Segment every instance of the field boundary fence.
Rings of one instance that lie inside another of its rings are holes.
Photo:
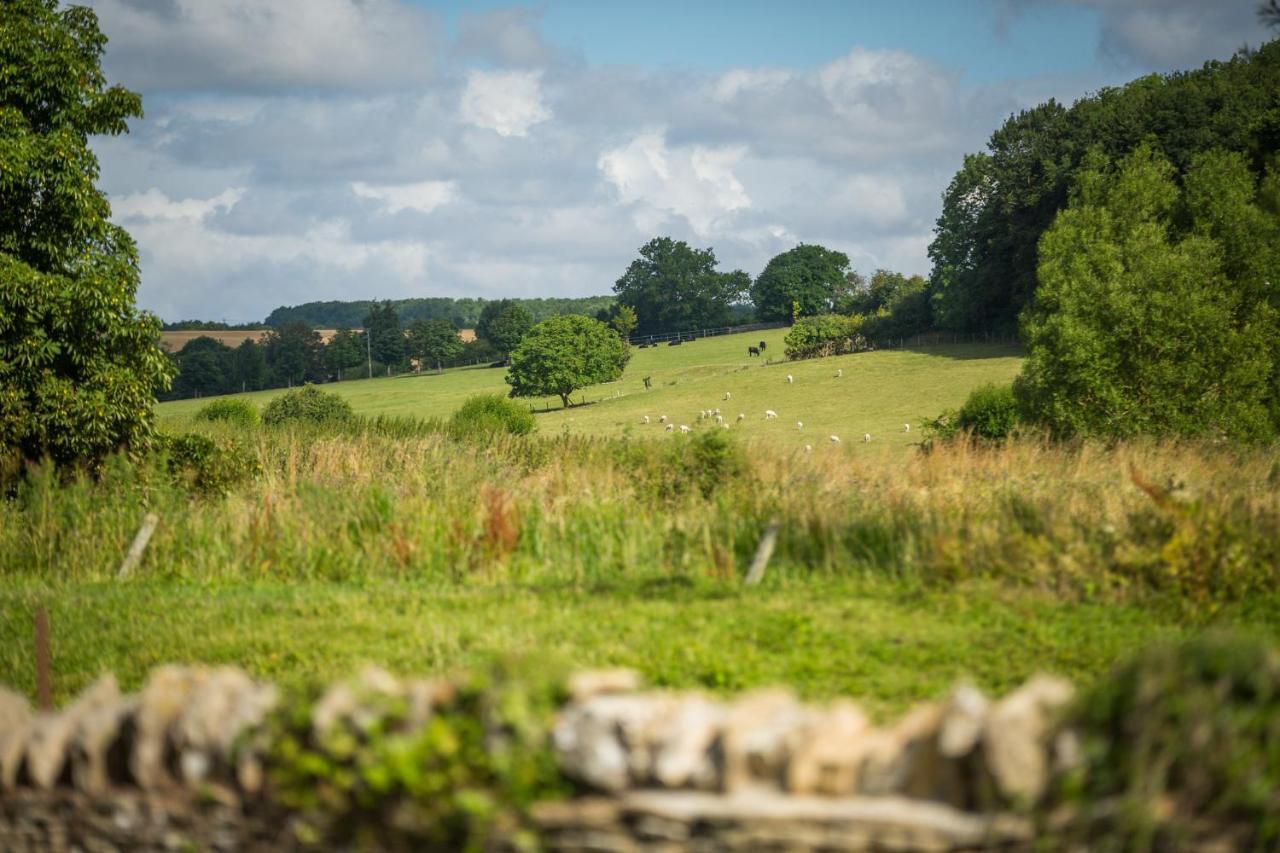
[[[786,327],[791,324],[784,322],[772,322],[720,327],[675,332],[631,335],[629,339],[630,344],[649,346],[657,344],[668,343],[675,340],[685,341],[699,338],[777,329]]]

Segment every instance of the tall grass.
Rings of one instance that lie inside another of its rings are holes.
[[[213,423],[195,427],[220,439],[234,440],[259,463],[261,475],[223,497],[196,497],[158,461],[113,460],[97,479],[64,479],[38,468],[0,508],[0,575],[91,581],[112,576],[145,511],[159,512],[162,521],[139,572],[142,576],[191,578],[351,579],[404,576],[450,583],[543,582],[600,583],[651,576],[735,577],[745,571],[765,524],[775,518],[783,524],[771,574],[871,574],[937,585],[979,577],[1081,597],[1167,593],[1199,607],[1276,591],[1280,583],[1280,457],[1274,450],[1200,444],[1135,443],[1108,448],[1092,445],[1065,448],[1023,440],[1001,448],[943,447],[931,453],[870,458],[827,445],[802,454],[725,443],[707,433],[655,442],[575,437],[498,437],[482,445],[455,441],[435,425],[387,420],[338,429],[237,430]]]

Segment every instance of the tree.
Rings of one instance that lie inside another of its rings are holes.
[[[475,331],[477,338],[492,340],[490,326],[502,313],[518,304],[514,299],[502,299],[486,302],[482,307],[475,325]]]
[[[264,344],[267,363],[280,384],[291,385],[308,381],[320,381],[324,379],[323,344],[320,334],[304,322],[290,322],[272,331],[266,336]]]
[[[325,345],[325,362],[330,372],[340,380],[344,371],[357,367],[365,363],[367,356],[363,336],[350,329],[340,327]]]
[[[134,307],[139,274],[137,249],[127,232],[110,222],[107,197],[94,184],[99,164],[87,141],[90,135],[127,133],[127,119],[142,116],[140,96],[117,86],[108,86],[100,65],[106,42],[93,11],[76,5],[60,11],[56,0],[6,0],[0,8],[0,477],[6,460],[51,458],[57,464],[95,463],[119,447],[144,447],[152,440],[155,396],[169,388],[174,368],[159,345],[159,321]]]
[[[1187,174],[1185,192],[1180,196],[1171,162],[1147,146],[1141,146],[1114,168],[1102,152],[1092,152],[1079,176],[1069,204],[1040,241],[1039,287],[1022,325],[1030,355],[1014,389],[1023,411],[1058,436],[1126,437],[1141,434],[1204,435],[1262,438],[1275,434],[1278,423],[1274,401],[1278,330],[1274,291],[1253,290],[1232,271],[1233,257],[1252,249],[1271,257],[1270,281],[1278,281],[1274,247],[1276,223],[1255,205],[1256,188],[1243,158],[1220,151],[1199,159]],[[1223,229],[1239,226],[1239,246],[1232,250]]]
[[[269,380],[268,366],[264,347],[252,339],[246,339],[236,348],[233,358],[233,388],[243,391],[261,390],[267,387]]]
[[[213,337],[199,336],[188,342],[174,357],[179,370],[172,387],[175,395],[182,397],[215,395],[232,390],[231,377],[233,369],[233,350]]]
[[[528,310],[517,304],[511,304],[500,312],[487,326],[487,336],[497,350],[505,357],[515,348],[534,325],[533,317]]]
[[[458,335],[457,329],[447,320],[424,320],[416,320],[410,327],[408,343],[411,354],[423,364],[436,366],[439,371],[444,363],[459,358],[464,351],[464,346]]]
[[[590,385],[617,380],[621,375],[630,356],[630,350],[614,330],[592,318],[570,315],[550,318],[534,327],[512,353],[506,380],[512,387],[511,397],[558,395],[566,409],[569,405],[569,396],[574,391]]]
[[[654,239],[640,249],[640,258],[632,262],[613,288],[620,304],[631,307],[636,313],[639,332],[646,333],[665,331],[677,332],[727,325],[733,320],[732,306],[745,298],[750,287],[750,277],[740,270],[727,273],[717,272],[715,255],[712,249],[698,250],[681,241],[663,237]]]
[[[391,302],[385,301],[373,305],[364,319],[364,328],[370,336],[370,345],[373,359],[386,366],[389,374],[392,366],[403,363],[407,354],[406,341],[397,311]]]
[[[615,306],[614,312],[609,323],[624,341],[629,339],[630,335],[634,332],[638,324],[638,319],[635,311],[631,306],[620,304]]]
[[[751,287],[751,298],[755,305],[758,319],[765,322],[792,319],[793,304],[798,303],[800,316],[809,316],[827,313],[833,309],[837,294],[843,290],[849,270],[849,260],[845,254],[816,245],[802,244],[771,259]]]

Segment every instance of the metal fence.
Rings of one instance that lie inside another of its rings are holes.
[[[629,339],[633,345],[644,346],[666,343],[677,340],[682,341],[694,340],[699,338],[777,329],[786,327],[791,324],[784,322],[773,322],[683,331],[678,332],[632,335]]]

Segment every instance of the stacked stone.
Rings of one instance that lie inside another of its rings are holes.
[[[1030,825],[1009,815],[1009,808],[1033,802],[1042,794],[1052,771],[1077,760],[1075,738],[1055,725],[1073,693],[1069,683],[1041,676],[994,703],[972,686],[958,687],[945,702],[920,705],[889,726],[874,726],[856,704],[843,699],[822,707],[802,704],[788,691],[767,689],[726,703],[695,693],[640,692],[634,676],[623,671],[578,676],[573,685],[574,700],[562,711],[552,738],[565,774],[606,798],[543,808],[540,818],[560,849],[637,849],[663,843],[745,850],[775,839],[786,849],[957,849],[1026,843],[1030,838]]]

